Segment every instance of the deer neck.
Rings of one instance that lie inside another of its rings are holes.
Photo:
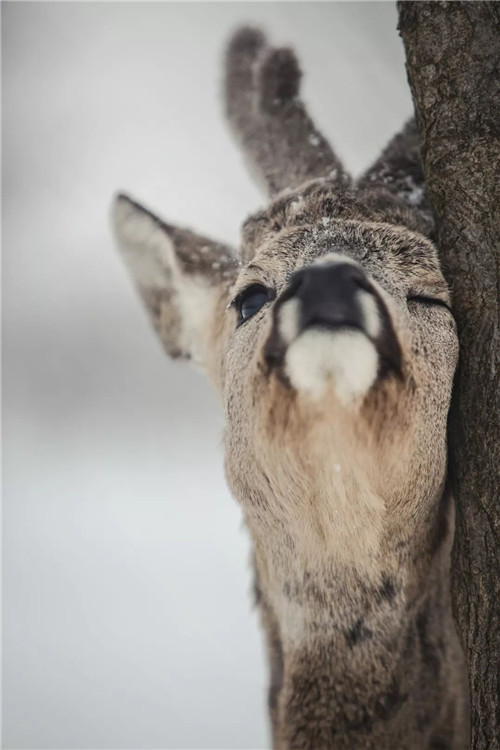
[[[325,548],[325,539],[316,539],[316,549],[307,551],[286,527],[271,542],[261,529],[253,529],[258,598],[269,645],[271,668],[270,704],[276,748],[347,748],[352,749],[374,747],[377,738],[385,749],[430,748],[432,739],[447,733],[446,722],[456,722],[456,708],[450,684],[462,680],[444,672],[450,650],[459,652],[452,621],[449,593],[449,530],[442,516],[448,512],[445,501],[424,525],[427,531],[410,540],[406,532],[382,533],[378,548],[360,556],[361,564],[357,567],[355,559],[340,558]],[[405,726],[413,729],[404,735]]]

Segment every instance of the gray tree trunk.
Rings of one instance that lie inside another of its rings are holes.
[[[500,687],[499,676],[500,648],[500,384],[499,349],[500,201],[500,2],[399,2],[399,28],[406,48],[408,78],[413,96],[419,131],[424,174],[437,225],[436,238],[445,275],[451,287],[461,346],[460,361],[449,421],[450,473],[458,509],[452,569],[452,592],[455,616],[468,662],[472,718],[471,749],[478,750],[500,748]]]

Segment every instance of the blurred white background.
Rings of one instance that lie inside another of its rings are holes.
[[[264,26],[277,44],[294,45],[305,70],[304,95],[318,123],[351,169],[359,173],[412,111],[393,3],[138,4],[7,3],[3,5],[4,505],[4,748],[267,748],[266,667],[256,613],[252,611],[248,542],[238,509],[224,486],[221,445],[222,421],[217,401],[200,373],[167,360],[149,328],[113,246],[108,227],[108,204],[116,188],[127,189],[173,222],[191,225],[214,237],[236,244],[241,220],[262,201],[225,126],[220,99],[221,55],[230,30],[247,21]]]

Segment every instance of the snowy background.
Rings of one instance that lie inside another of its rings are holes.
[[[393,3],[257,4],[3,4],[4,503],[4,748],[221,748],[269,748],[265,697],[266,668],[256,614],[251,608],[248,542],[238,508],[224,486],[221,446],[222,419],[216,398],[200,373],[167,360],[149,328],[113,245],[108,226],[108,206],[116,188],[127,189],[173,222],[192,224],[211,236],[236,243],[241,220],[262,201],[226,128],[220,105],[221,54],[230,30],[246,21],[264,26],[277,44],[295,45],[305,72],[304,95],[321,129],[332,139],[349,168],[359,173],[412,111]]]

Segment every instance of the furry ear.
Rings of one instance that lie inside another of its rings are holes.
[[[215,324],[216,311],[237,275],[238,263],[229,248],[219,243],[209,240],[190,231],[166,224],[139,204],[124,195],[117,195],[113,205],[113,226],[118,245],[137,289],[145,305],[151,321],[169,356],[190,359],[203,366],[207,363],[207,350]]]
[[[410,208],[418,209],[428,224],[428,234],[432,232],[433,224],[432,212],[426,191],[420,156],[420,151],[417,126],[413,117],[390,141],[378,159],[361,177],[358,181],[358,187],[370,190],[383,188],[395,195]]]

